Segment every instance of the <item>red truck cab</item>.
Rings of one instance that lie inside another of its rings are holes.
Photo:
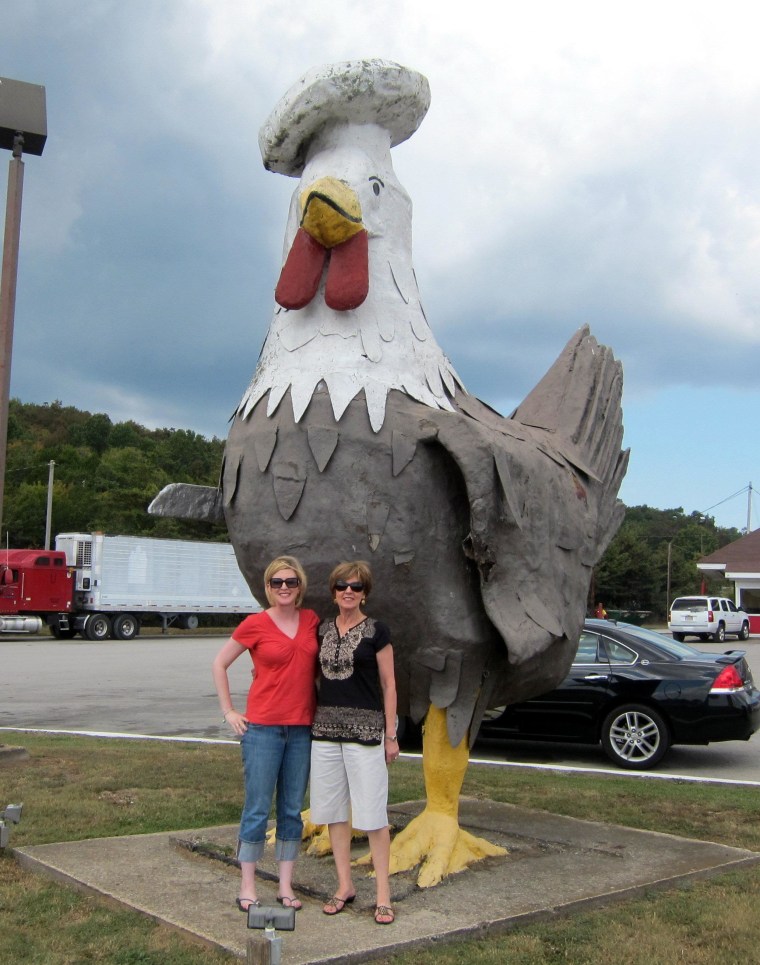
[[[72,611],[74,582],[72,569],[67,565],[65,552],[58,551],[26,549],[0,551],[0,615],[11,614],[26,614],[67,613]]]

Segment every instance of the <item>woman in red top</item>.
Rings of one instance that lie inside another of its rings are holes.
[[[309,775],[311,728],[316,705],[317,639],[318,615],[313,611],[300,608],[307,586],[306,575],[297,559],[285,555],[272,561],[265,571],[265,591],[270,608],[246,618],[223,646],[213,662],[213,676],[225,720],[241,740],[245,793],[237,855],[241,869],[241,886],[237,906],[243,912],[260,903],[256,897],[255,870],[264,850],[269,812],[276,791],[275,856],[279,864],[279,884],[278,901],[286,907],[302,908],[292,889],[293,864],[300,848],[302,833],[301,813]],[[248,650],[255,668],[245,712],[240,714],[232,705],[227,671],[230,665]]]

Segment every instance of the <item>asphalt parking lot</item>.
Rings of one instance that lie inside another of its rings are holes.
[[[58,641],[43,635],[32,637],[0,637],[0,728],[78,731],[185,739],[230,740],[232,735],[221,717],[210,673],[211,660],[226,637],[198,636],[141,637],[131,641]],[[748,742],[736,741],[693,747],[674,747],[659,768],[647,774],[660,778],[669,775],[709,780],[760,783],[760,734]],[[613,767],[599,748],[541,743],[488,741],[476,743],[472,758],[511,763],[521,767],[544,767],[629,773]],[[250,682],[250,666],[242,658],[230,667],[231,684],[237,705],[243,707]],[[754,637],[740,646],[746,650],[756,680],[760,680],[760,637]],[[699,649],[728,649],[737,645],[729,642],[722,648],[716,644],[699,644]]]

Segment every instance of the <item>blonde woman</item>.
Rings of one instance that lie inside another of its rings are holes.
[[[241,883],[237,906],[243,912],[260,903],[257,897],[255,871],[263,852],[272,800],[276,796],[275,857],[279,864],[278,902],[299,911],[302,902],[293,894],[292,879],[294,863],[300,849],[302,833],[301,812],[309,776],[311,733],[316,701],[317,641],[318,616],[314,611],[300,608],[307,588],[306,574],[296,558],[284,555],[272,561],[264,572],[265,591],[270,607],[245,619],[217,654],[211,669],[224,718],[241,742],[245,792],[237,854],[241,869]],[[247,650],[253,662],[253,678],[244,713],[234,708],[230,693],[227,668]]]

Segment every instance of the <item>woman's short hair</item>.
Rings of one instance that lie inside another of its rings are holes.
[[[332,597],[335,593],[337,581],[349,581],[355,574],[364,585],[364,597],[368,598],[373,584],[371,568],[369,564],[363,560],[342,562],[335,567],[331,573],[329,579],[329,589]]]
[[[299,589],[295,602],[295,607],[300,607],[307,589],[307,579],[306,574],[301,564],[295,557],[289,556],[281,556],[274,559],[267,567],[264,574],[264,586],[266,597],[270,605],[274,605],[274,601],[271,595],[271,589],[269,585],[270,579],[279,571],[285,569],[289,569],[293,570],[300,580]]]

